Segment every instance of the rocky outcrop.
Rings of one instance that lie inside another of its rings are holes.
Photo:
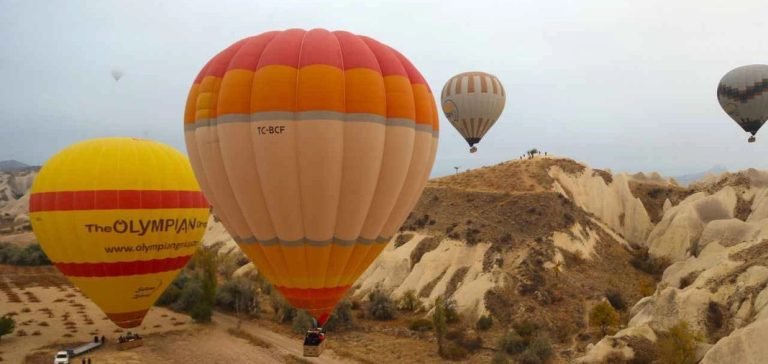
[[[728,186],[710,196],[705,192],[700,192],[689,196],[678,205],[668,209],[659,223],[649,235],[648,240],[649,254],[655,258],[663,258],[672,261],[680,261],[691,255],[696,250],[695,243],[700,239],[706,225],[712,221],[733,218],[737,200],[736,191]]]
[[[579,174],[575,174],[564,171],[557,166],[552,166],[549,171],[549,175],[555,180],[554,190],[572,199],[576,205],[593,214],[613,230],[620,233],[627,241],[642,246],[653,227],[649,216],[640,199],[635,197],[629,187],[629,177],[624,174],[615,175],[609,181],[598,172],[587,167]]]

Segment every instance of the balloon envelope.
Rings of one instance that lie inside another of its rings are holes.
[[[465,139],[471,148],[479,142],[500,117],[505,105],[505,91],[497,77],[483,72],[469,72],[456,75],[447,81],[442,90],[441,101],[443,111],[446,117]]]
[[[212,58],[194,81],[189,94],[185,116],[185,138],[191,162],[205,194],[230,234],[263,274],[293,306],[309,311],[322,325],[338,301],[377,256],[400,227],[419,198],[431,170],[437,148],[438,118],[433,96],[424,78],[402,54],[370,38],[341,31],[291,29],[266,33],[241,40]]]
[[[45,163],[32,185],[30,200],[30,217],[34,232],[44,252],[62,273],[103,311],[118,327],[129,328],[139,326],[149,309],[195,252],[204,233],[208,215],[208,206],[185,156],[172,148],[155,142],[130,138],[100,138],[77,143],[62,150]]]
[[[753,135],[759,130],[768,118],[768,65],[755,64],[736,68],[724,75],[718,86],[717,93],[718,101],[726,113],[743,129]]]
[[[119,81],[119,79],[123,76],[123,72],[118,70],[113,70],[111,73],[115,81]]]

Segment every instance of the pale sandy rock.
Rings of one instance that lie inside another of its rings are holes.
[[[733,318],[733,323],[735,328],[739,328],[743,327],[747,324],[749,320],[752,315],[752,307],[751,300],[747,299],[741,304]]]
[[[759,221],[768,218],[768,189],[761,189],[754,193],[754,197],[752,199],[751,212],[746,221],[751,222]]]
[[[252,262],[250,262],[240,267],[233,272],[232,276],[234,277],[238,277],[245,276],[258,272],[255,266]]]
[[[768,287],[766,287],[758,294],[755,300],[754,305],[754,309],[759,312],[766,308],[766,304],[768,304]]]
[[[578,222],[570,228],[570,233],[555,231],[551,238],[557,248],[579,255],[583,258],[589,260],[593,259],[596,255],[595,249],[598,239],[597,235],[590,229],[584,229]]]
[[[740,274],[737,280],[737,285],[745,287],[760,285],[764,283],[768,280],[768,269],[764,266],[756,265],[748,268],[744,273]]]
[[[765,339],[768,335],[768,320],[761,320],[753,323],[743,328],[736,330],[728,336],[717,342],[703,357],[701,364],[715,364],[728,363],[751,364],[761,364],[765,363],[768,356],[768,345],[765,345]]]
[[[640,337],[648,339],[652,342],[656,342],[657,336],[653,330],[648,325],[642,325],[625,329],[614,335],[604,337],[596,344],[591,344],[587,346],[586,355],[577,359],[575,363],[605,363],[609,355],[616,353],[624,357],[625,360],[632,360],[635,356],[635,351],[628,345],[628,341],[635,337]]]
[[[670,199],[667,198],[664,203],[662,208],[662,212],[665,213],[671,208],[673,207],[672,203],[671,203]]]
[[[728,186],[713,195],[707,196],[702,193],[691,195],[682,202],[665,213],[660,223],[654,228],[649,237],[649,255],[658,258],[664,258],[674,261],[684,260],[691,253],[694,243],[700,238],[706,224],[713,220],[728,219],[732,218],[737,201],[736,194],[733,188]]]
[[[411,268],[410,254],[427,235],[415,233],[412,239],[397,248],[391,243],[357,281],[353,295],[357,297],[361,297],[378,285],[395,297],[400,297],[410,290],[419,292],[430,283],[435,284],[428,296],[420,299],[427,307],[439,296],[444,294],[452,278],[459,270],[466,271],[451,297],[455,300],[460,312],[471,317],[478,317],[487,313],[484,299],[487,291],[503,283],[503,276],[499,270],[483,271],[483,258],[491,244],[481,243],[469,246],[463,242],[448,239],[441,241],[436,249],[424,254],[419,262]]]
[[[590,168],[586,168],[583,173],[575,175],[562,171],[559,167],[555,166],[549,170],[549,175],[556,180],[555,191],[571,197],[576,205],[593,214],[612,229],[620,233],[630,242],[640,245],[644,243],[653,226],[645,208],[640,200],[632,195],[628,182],[629,178],[623,174],[613,176],[613,180],[609,185]]]
[[[625,341],[611,336],[604,338],[596,344],[587,346],[587,351],[586,355],[576,359],[574,363],[604,363],[608,357],[612,355],[619,355],[624,358],[627,359],[634,357],[634,351],[629,347]]]
[[[698,250],[702,249],[711,242],[716,241],[721,245],[727,247],[755,239],[760,231],[760,226],[753,223],[747,223],[733,217],[732,219],[716,220],[707,224],[703,231],[700,239],[698,243]]]

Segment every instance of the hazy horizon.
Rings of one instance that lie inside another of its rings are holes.
[[[0,160],[14,159],[29,164],[41,164],[61,148],[86,138],[116,135],[144,137],[167,143],[184,152],[182,116],[188,88],[203,64],[222,49],[244,37],[276,29],[319,27],[368,35],[399,50],[416,65],[436,93],[453,74],[477,69],[497,75],[507,90],[507,104],[501,118],[480,143],[478,153],[470,155],[466,143],[441,114],[440,146],[432,176],[452,174],[456,165],[466,169],[517,158],[530,147],[617,172],[657,171],[667,177],[695,173],[720,165],[732,171],[748,168],[768,168],[762,156],[768,152],[768,134],[757,133],[757,143],[747,144],[747,135],[721,109],[715,97],[717,82],[726,72],[739,65],[768,62],[761,1],[742,1],[737,7],[726,1],[668,3],[657,0],[628,4],[609,1],[543,2],[534,1],[451,3],[435,1],[414,3],[405,1],[335,2],[276,1],[260,3],[229,1],[212,5],[206,2],[55,2],[5,0],[0,2],[0,77],[6,85],[0,92],[1,120],[7,131],[0,134]],[[120,69],[125,75],[115,83],[111,70]]]

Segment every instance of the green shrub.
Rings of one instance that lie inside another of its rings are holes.
[[[328,320],[323,327],[326,331],[336,331],[350,328],[354,326],[354,319],[351,307],[353,306],[349,300],[342,300],[335,308],[333,312]]]
[[[620,291],[616,290],[610,290],[606,292],[606,297],[609,302],[613,308],[617,310],[622,311],[626,308],[626,303]]]
[[[259,305],[254,284],[246,278],[238,277],[224,282],[218,289],[216,295],[216,302],[218,306],[226,310],[240,313],[251,314],[258,314],[259,310]]]
[[[534,353],[530,351],[524,351],[518,358],[518,363],[523,364],[542,364],[543,362],[541,358],[540,358]]]
[[[521,353],[526,349],[528,344],[527,340],[514,331],[507,332],[507,334],[500,338],[498,346],[499,350],[511,355],[515,355]]]
[[[197,304],[203,300],[203,294],[202,283],[195,279],[188,280],[182,289],[178,298],[171,306],[172,309],[184,312],[190,312]]]
[[[476,324],[476,328],[479,330],[485,331],[490,329],[492,327],[493,323],[492,317],[488,315],[484,315],[479,318]]]
[[[212,306],[208,301],[202,300],[197,302],[191,310],[190,315],[195,322],[202,323],[206,323],[211,321],[211,317],[213,312],[212,310]]]
[[[618,324],[619,322],[619,318],[618,314],[611,304],[605,302],[601,302],[593,307],[589,316],[589,322],[591,326],[600,327],[602,335],[606,335],[607,329]]]
[[[413,290],[407,290],[402,296],[399,301],[398,308],[404,311],[413,312],[421,309],[422,305],[418,298],[416,296],[416,292]]]
[[[284,299],[280,293],[273,291],[270,297],[270,303],[274,312],[275,316],[275,320],[281,323],[285,323],[292,322],[297,315],[297,310],[292,306]]]
[[[15,327],[15,321],[12,317],[8,315],[5,315],[0,318],[0,338],[5,335],[10,334],[14,331]]]
[[[378,286],[369,293],[368,316],[381,321],[394,319],[396,310],[394,304],[390,297],[382,290],[380,286]]]
[[[698,337],[689,327],[688,322],[682,321],[673,327],[667,332],[660,336],[658,343],[658,357],[660,362],[667,363],[692,364],[696,362],[696,341]]]
[[[170,305],[177,301],[181,294],[182,290],[174,284],[170,284],[166,289],[161,295],[158,299],[155,304],[161,306],[165,306]]]
[[[314,321],[313,317],[303,310],[299,310],[295,316],[292,321],[292,330],[297,333],[305,333],[307,329],[313,328]]]
[[[548,337],[544,336],[538,336],[530,342],[526,351],[531,353],[538,357],[543,363],[554,355],[554,351],[551,343]]]
[[[427,319],[421,318],[422,319],[417,319],[412,321],[409,325],[409,329],[413,331],[422,332],[431,331],[434,327],[433,323],[432,321]]]
[[[439,351],[439,354],[442,358],[453,361],[458,361],[465,360],[469,355],[468,351],[462,347],[454,343],[450,342],[443,344]]]
[[[51,263],[47,256],[43,251],[39,244],[31,244],[23,248],[17,245],[9,243],[0,243],[0,263],[7,264],[25,266],[31,266],[50,265]]]
[[[492,359],[491,364],[508,364],[509,362],[508,358],[507,357],[504,353],[505,352],[496,352]]]
[[[530,340],[539,329],[539,326],[535,323],[529,320],[525,320],[523,321],[515,322],[512,326],[516,333],[520,336],[529,340]]]

